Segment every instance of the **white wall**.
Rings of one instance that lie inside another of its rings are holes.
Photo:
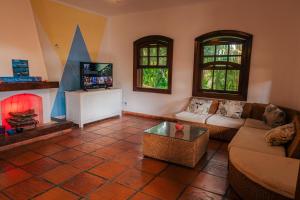
[[[29,70],[31,76],[40,76],[47,81],[47,74],[39,41],[31,7],[29,0],[0,0],[0,25],[1,29],[0,34],[0,76],[13,76],[12,67],[12,59],[24,59],[29,60],[29,64],[30,66]]]
[[[299,90],[300,80],[300,63],[297,55],[300,51],[300,43],[299,39],[300,31],[299,21],[300,17],[300,5],[298,0],[253,0],[249,1],[239,0],[203,0],[197,4],[189,6],[111,17],[108,22],[108,30],[105,39],[104,53],[99,60],[111,60],[114,64],[114,77],[118,86],[124,89],[124,99],[127,103],[123,110],[158,115],[178,111],[192,93],[192,84],[194,45],[194,39],[198,36],[208,32],[223,29],[232,29],[247,32],[254,35],[252,54],[248,100],[252,102],[271,102],[290,107],[300,110],[300,94]],[[154,34],[164,35],[174,39],[173,68],[173,86],[171,95],[139,92],[133,92],[132,88],[133,52],[133,41],[141,37]]]

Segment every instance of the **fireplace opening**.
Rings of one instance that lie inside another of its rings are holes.
[[[8,97],[1,102],[1,108],[2,126],[4,126],[6,130],[13,129],[11,128],[20,129],[30,129],[34,128],[39,124],[43,124],[43,116],[42,97],[32,94],[19,94]]]

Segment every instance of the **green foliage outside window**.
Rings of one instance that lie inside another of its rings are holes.
[[[168,87],[168,69],[166,68],[146,68],[142,69],[142,71],[143,75],[142,76],[142,87],[149,88],[163,89],[167,89]]]
[[[201,84],[201,88],[206,90],[229,91],[237,92],[239,89],[239,84],[240,70],[235,68],[236,69],[231,69],[231,63],[237,64],[241,65],[242,44],[224,44],[220,45],[211,45],[203,46],[203,64],[208,64],[212,66],[208,69],[203,69],[202,72]],[[219,61],[222,64],[218,64]]]

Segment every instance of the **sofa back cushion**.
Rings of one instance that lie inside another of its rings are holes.
[[[280,126],[286,123],[286,113],[281,109],[275,105],[271,104],[269,104],[265,109],[265,111],[263,115],[263,119],[266,124],[273,128]]]
[[[291,143],[287,146],[287,156],[290,157],[300,159],[300,115],[298,114],[299,115],[295,115],[293,121],[295,129],[295,134],[294,138]]]
[[[263,121],[263,116],[265,109],[267,105],[268,104],[252,103],[252,106],[250,118],[251,118]]]
[[[241,117],[245,119],[250,118],[251,118],[252,107],[252,103],[245,103],[244,108],[243,106],[243,111]]]
[[[213,101],[214,100],[209,99],[205,99],[193,97],[190,101],[188,107],[187,105],[186,111],[189,112],[197,114],[208,114]]]
[[[243,108],[245,104],[245,102],[239,101],[225,100],[221,100],[219,103],[219,107],[217,113],[218,114],[220,114],[226,117],[234,118],[238,119],[241,118],[243,112]]]
[[[219,100],[215,99],[211,101],[213,102],[212,103],[211,106],[209,110],[209,114],[215,114],[217,112],[219,105]]]

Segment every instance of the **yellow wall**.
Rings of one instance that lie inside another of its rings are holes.
[[[41,48],[37,32],[31,7],[29,0],[0,0],[0,24],[1,28],[0,35],[0,76],[13,76],[11,59],[24,59],[29,60],[29,70],[31,76],[40,76],[44,79],[48,79],[47,75],[45,65]]]
[[[82,33],[90,56],[93,61],[97,61],[96,60],[98,56],[103,35],[106,23],[106,18],[102,16],[80,10],[75,8],[69,7],[59,3],[53,1],[47,0],[31,0],[33,10],[36,16],[37,23],[39,23],[44,31],[47,35],[53,47],[57,53],[63,66],[65,64],[70,50],[73,38],[77,25],[79,26]]]

